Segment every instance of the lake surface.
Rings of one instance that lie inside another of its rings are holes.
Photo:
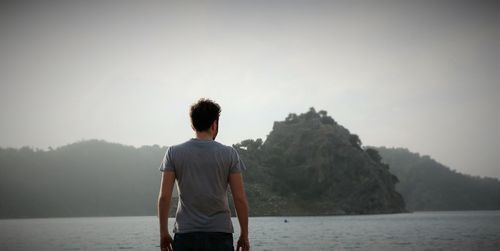
[[[251,250],[451,250],[500,250],[500,211],[464,211],[459,212],[421,212],[405,214],[353,216],[285,217],[250,217],[250,234]],[[63,218],[13,219],[0,220],[0,251],[14,250],[159,250],[159,235],[157,218],[153,215],[143,217],[109,217]],[[238,236],[239,228],[236,218],[233,218],[235,243]],[[172,230],[173,219],[169,219],[169,225]],[[287,219],[288,223],[283,222]]]

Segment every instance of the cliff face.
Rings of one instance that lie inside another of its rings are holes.
[[[389,172],[388,166],[380,162],[380,157],[376,151],[371,149],[366,151],[361,148],[361,142],[358,136],[350,133],[347,129],[338,124],[324,111],[316,112],[312,107],[308,112],[300,115],[291,114],[283,121],[275,122],[272,130],[265,141],[257,140],[247,140],[235,145],[249,169],[245,174],[247,179],[250,203],[255,215],[350,214],[385,213],[405,212],[405,205],[401,195],[395,191],[395,185],[397,178]]]

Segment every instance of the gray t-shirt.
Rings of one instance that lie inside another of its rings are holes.
[[[237,152],[233,147],[227,146],[212,140],[202,140],[193,138],[179,145],[170,146],[167,150],[159,168],[160,171],[174,171],[176,176],[179,199],[173,233],[201,232],[219,232],[234,233],[232,222],[231,222],[227,196],[229,173],[240,172],[246,169]]]

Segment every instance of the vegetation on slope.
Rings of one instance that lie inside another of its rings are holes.
[[[459,173],[445,166],[428,156],[410,152],[408,149],[403,148],[369,147],[377,150],[383,158],[382,161],[390,165],[393,173],[398,176],[400,181],[396,188],[403,196],[407,204],[408,209],[413,211],[422,210],[483,210],[500,209],[500,180],[493,178],[483,178]]]

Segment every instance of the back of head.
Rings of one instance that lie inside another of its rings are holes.
[[[205,98],[201,98],[195,103],[191,106],[190,111],[190,116],[192,125],[196,131],[200,131],[199,132],[208,130],[213,122],[217,120],[218,121],[220,115],[221,109],[219,105],[213,101]]]

